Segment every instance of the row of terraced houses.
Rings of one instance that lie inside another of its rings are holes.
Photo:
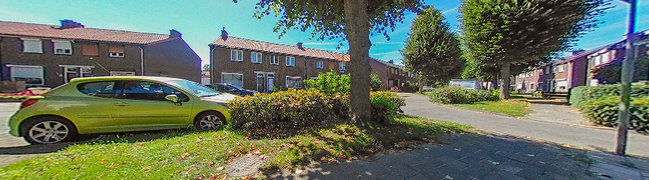
[[[546,92],[569,92],[572,88],[580,86],[597,86],[601,84],[606,84],[617,83],[619,80],[618,76],[603,75],[605,69],[609,68],[614,71],[619,71],[619,68],[625,56],[625,48],[626,40],[616,42],[593,49],[574,51],[567,57],[562,60],[536,67],[515,76],[516,81],[515,86],[516,91],[528,93],[539,91]],[[634,51],[637,58],[649,56],[649,29],[638,33],[634,45]],[[649,76],[649,70],[637,68],[648,68],[643,66],[636,66],[636,72],[635,79],[640,80],[646,80]]]
[[[71,20],[62,20],[60,25],[49,25],[0,21],[0,81],[24,82],[27,87],[41,86],[48,87],[55,87],[77,77],[134,75],[141,76],[163,76],[187,79],[197,82],[201,81],[201,59],[183,39],[181,33],[172,29],[169,34],[160,34],[89,28]],[[245,88],[265,92],[275,89],[302,88],[303,80],[317,77],[319,73],[333,71],[342,74],[348,74],[349,55],[302,47],[302,43],[291,46],[233,37],[229,37],[224,28],[219,37],[210,44],[210,71],[211,79],[206,83],[226,83]],[[405,72],[403,67],[392,63],[374,59],[370,60],[372,72],[377,74],[384,83],[384,90],[417,82],[414,74]]]

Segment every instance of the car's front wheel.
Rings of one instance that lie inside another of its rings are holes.
[[[217,130],[222,128],[225,124],[225,119],[220,113],[216,112],[203,112],[196,117],[194,124],[197,129],[202,130]]]
[[[47,117],[42,117],[34,119],[29,120],[23,124],[21,129],[22,135],[26,141],[32,144],[49,144],[62,142],[71,140],[77,136],[77,132],[75,127],[68,120],[58,117],[52,116]]]

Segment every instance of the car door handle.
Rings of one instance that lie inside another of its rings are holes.
[[[115,106],[127,106],[130,104],[123,102],[119,102],[121,103],[114,103]]]

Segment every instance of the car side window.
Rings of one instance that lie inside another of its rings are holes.
[[[189,100],[188,96],[177,90],[166,85],[158,83],[145,81],[122,81],[120,87],[122,94],[120,98],[126,99],[147,100],[166,101],[165,97],[168,95],[178,95],[180,102],[185,102]]]
[[[101,97],[108,98],[115,98],[119,95],[119,91],[116,90],[115,86],[116,82],[114,81],[102,81],[98,82],[92,82],[84,83],[77,85],[77,89],[84,94],[91,96]]]

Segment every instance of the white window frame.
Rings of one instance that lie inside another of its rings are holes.
[[[315,66],[316,69],[323,69],[323,61],[316,61]]]
[[[23,45],[23,52],[26,53],[37,53],[42,54],[43,52],[43,45],[42,40],[33,38],[21,38]],[[36,47],[31,47],[31,46],[35,46]]]
[[[346,72],[346,63],[344,62],[340,62],[339,65],[339,71],[340,73],[345,74]]]
[[[135,76],[135,72],[129,71],[110,71],[109,74],[111,76]]]
[[[242,62],[243,60],[243,52],[244,51],[240,50],[231,49],[231,55],[230,53],[231,61],[239,62]],[[235,52],[236,54],[236,55],[234,58],[233,55]]]
[[[60,65],[58,66],[63,68],[63,74],[64,82],[67,83],[69,82],[68,77],[68,68],[79,68],[79,76],[76,78],[85,77],[92,77],[90,76],[84,76],[83,69],[91,69],[96,67],[92,66],[76,65],[75,65]]]
[[[124,53],[114,52],[109,52],[109,57],[117,58],[121,58],[124,57]]]
[[[302,88],[303,84],[303,82],[301,82],[300,86],[298,87],[289,87],[289,78],[300,78],[300,81],[305,81],[304,80],[302,76],[286,76],[285,79],[285,87],[288,88],[293,88],[295,89]]]
[[[293,67],[294,67],[296,63],[295,62],[295,57],[293,56],[286,56],[286,66]]]
[[[251,52],[251,62],[257,64],[261,64],[263,63],[263,59],[262,54],[261,52]]]
[[[271,65],[279,65],[280,63],[280,56],[278,55],[270,55],[270,56],[269,60]]]
[[[72,55],[72,41],[66,40],[52,40],[53,44],[54,52],[54,54],[61,55]],[[58,50],[62,50],[64,52],[58,52]]]
[[[15,78],[16,78],[14,69],[13,69],[14,67],[19,68],[36,68],[40,69],[41,73],[41,76],[39,77],[29,77],[32,78],[39,78],[41,79],[41,83],[37,84],[27,84],[26,82],[26,85],[44,85],[44,70],[43,66],[22,65],[13,65],[7,64],[6,67],[8,67],[10,72],[9,76],[11,81],[16,81]]]
[[[244,84],[244,78],[243,73],[232,73],[222,72],[221,75],[221,83],[225,83],[223,78],[225,74],[226,75],[237,75],[241,76],[241,87],[237,87],[239,88],[243,88]]]

